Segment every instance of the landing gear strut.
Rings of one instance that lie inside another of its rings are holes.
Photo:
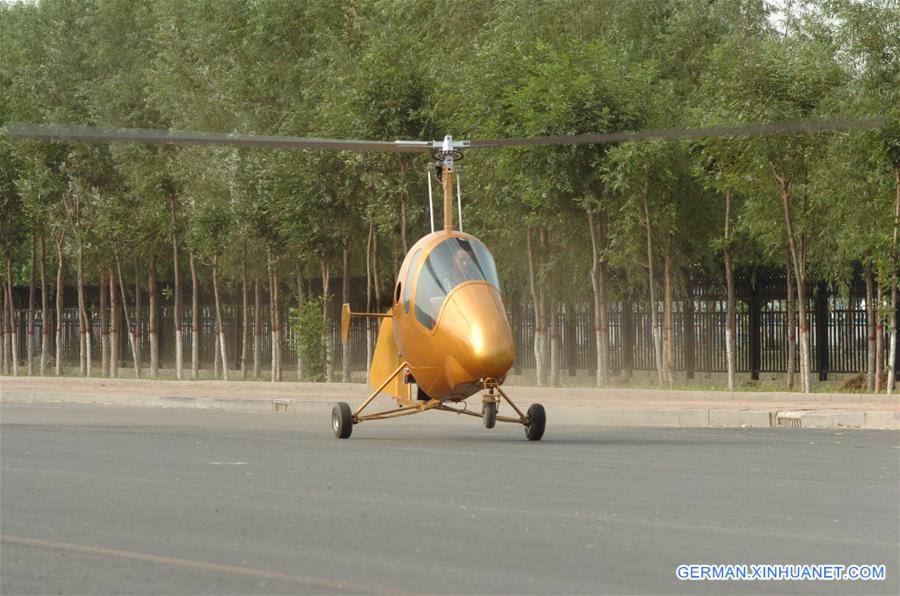
[[[453,407],[437,399],[413,400],[411,393],[404,399],[399,399],[397,408],[370,414],[362,414],[368,405],[381,393],[390,381],[399,375],[409,365],[404,361],[354,412],[345,402],[335,403],[332,412],[332,426],[336,438],[345,439],[350,437],[354,425],[366,421],[404,416],[430,410],[439,410],[482,418],[486,428],[494,428],[497,422],[519,423],[524,426],[527,439],[535,442],[542,438],[546,424],[546,414],[542,405],[534,404],[529,407],[527,414],[522,412],[500,387],[498,379],[483,379],[482,412],[470,411],[464,408]],[[503,416],[498,414],[500,401],[505,401],[514,411],[517,416]]]
[[[481,414],[463,409],[459,409],[443,404],[438,405],[436,409],[483,418],[484,426],[489,429],[494,427],[497,421],[523,424],[525,428],[525,433],[528,440],[537,441],[543,437],[546,425],[546,413],[544,407],[540,404],[534,404],[530,406],[526,414],[521,411],[499,386],[499,382],[494,379],[485,379],[483,381],[485,391],[482,395],[482,410]],[[517,413],[517,417],[498,415],[498,409],[502,398]]]

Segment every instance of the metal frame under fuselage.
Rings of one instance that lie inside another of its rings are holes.
[[[382,384],[371,393],[368,397],[355,411],[352,416],[353,425],[365,421],[392,418],[414,414],[430,410],[437,410],[483,418],[485,412],[478,413],[464,408],[457,408],[447,405],[448,401],[460,402],[464,400],[444,400],[433,398],[424,401],[414,400],[411,394],[412,385],[408,386],[407,395],[399,398],[395,397],[398,407],[366,415],[361,414],[383,390],[392,381],[410,366],[404,360]],[[519,417],[496,416],[497,421],[528,425],[528,418],[515,404],[502,389],[497,379],[482,379],[483,390],[482,397],[483,404],[490,403],[499,403],[501,398],[509,404]]]

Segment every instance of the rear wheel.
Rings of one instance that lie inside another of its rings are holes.
[[[496,423],[497,411],[497,402],[485,402],[483,405],[483,416],[484,426],[489,429],[493,429]]]
[[[332,412],[332,423],[335,436],[340,439],[345,439],[350,437],[353,425],[353,418],[351,410],[348,404],[344,402],[339,402],[334,405]]]
[[[525,427],[525,433],[528,440],[537,441],[541,439],[544,433],[546,424],[546,415],[544,407],[540,404],[534,404],[529,407],[527,413]]]

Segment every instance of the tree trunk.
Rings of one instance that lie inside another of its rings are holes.
[[[329,276],[330,270],[328,257],[323,257],[321,263],[323,290],[323,343],[325,351],[325,359],[326,381],[330,383],[334,381],[334,371],[332,351],[333,347],[331,327],[330,304],[329,293],[330,295],[330,281]]]
[[[109,374],[110,367],[109,366],[109,323],[107,307],[106,282],[105,272],[101,269],[99,281],[99,302],[101,334],[101,376],[105,376]]]
[[[594,305],[594,324],[596,355],[596,372],[595,383],[599,386],[606,386],[609,381],[609,333],[608,310],[608,265],[605,251],[608,246],[607,237],[607,214],[605,208],[601,212],[600,217],[599,230],[595,229],[593,211],[588,208],[587,212],[592,251],[591,281]]]
[[[891,294],[891,303],[889,348],[888,355],[886,389],[888,395],[892,395],[895,382],[896,374],[895,366],[897,355],[897,298],[898,300],[897,276],[896,269],[893,274]]]
[[[280,282],[277,269],[273,264],[272,276],[273,286],[273,322],[274,338],[273,345],[275,376],[274,374],[274,381],[282,381],[282,365],[283,361],[282,354],[282,331],[280,289]]]
[[[260,357],[262,336],[261,319],[260,315],[261,305],[261,300],[259,278],[255,274],[254,279],[254,320],[253,329],[254,333],[253,354],[253,375],[254,379],[258,379],[260,372]]]
[[[866,385],[867,391],[875,391],[876,364],[876,341],[875,337],[876,321],[876,311],[874,301],[874,284],[871,260],[866,259],[864,265],[865,269],[864,273],[866,288],[866,319],[867,341],[867,354]]]
[[[13,299],[12,286],[12,262],[11,257],[7,256],[7,305],[10,345],[9,351],[12,367],[12,372],[14,376],[18,376],[18,355],[17,350],[18,346],[17,339],[17,333],[15,321],[15,304]]]
[[[537,281],[535,272],[533,248],[531,236],[531,229],[526,230],[526,244],[529,272],[529,283],[532,299],[534,323],[533,340],[533,348],[535,357],[536,377],[536,385],[539,387],[543,386],[543,363],[540,345],[540,328],[542,321],[543,314],[541,310],[540,302],[537,287]]]
[[[79,239],[78,250],[76,264],[76,287],[77,305],[79,325],[79,374],[82,376],[87,376],[87,368],[85,344],[85,338],[87,331],[87,322],[84,304],[83,281],[83,240]]]
[[[875,353],[876,357],[875,372],[875,385],[874,392],[879,393],[882,388],[882,373],[884,370],[884,342],[884,314],[881,307],[883,302],[883,283],[879,276],[877,280],[876,287],[875,315],[876,319],[875,332]]]
[[[539,277],[538,296],[540,310],[542,314],[542,323],[540,329],[540,347],[545,377],[543,381],[545,385],[550,383],[550,354],[549,319],[550,299],[548,295],[548,278],[549,268],[547,262],[547,256],[549,252],[549,241],[547,229],[541,227],[539,231],[540,252],[538,256]]]
[[[685,298],[683,302],[682,323],[685,379],[694,379],[696,368],[696,337],[694,292],[695,284],[690,271],[683,271],[682,278],[685,291]]]
[[[406,206],[408,199],[408,194],[407,187],[405,183],[406,174],[409,167],[409,161],[402,154],[398,156],[399,158],[400,180],[405,182],[401,185],[400,192],[400,220],[401,242],[403,249],[404,255],[408,252],[407,231],[407,223]],[[399,270],[398,266],[395,270]]]
[[[805,278],[805,244],[802,239],[798,242],[793,229],[793,216],[791,210],[790,184],[782,177],[781,182],[782,188],[781,195],[788,239],[788,244],[797,293],[799,323],[800,363],[801,389],[805,393],[810,393],[810,373],[809,332],[806,297]]]
[[[735,390],[736,358],[735,317],[735,300],[734,279],[732,261],[731,212],[732,202],[732,191],[726,191],[725,196],[724,256],[724,261],[727,293],[726,336],[727,385],[730,392]]]
[[[0,341],[0,369],[0,374],[7,375],[10,365],[8,361],[8,336],[7,323],[8,319],[7,310],[7,295],[4,281],[0,286],[2,286],[2,291],[0,291]]]
[[[274,292],[273,269],[271,259],[271,253],[267,251],[267,273],[269,293],[268,292],[269,310],[269,325],[270,347],[270,381],[275,382],[276,369],[275,365],[277,348],[275,340],[274,305]]]
[[[800,376],[801,385],[804,393],[809,393],[812,389],[810,382],[810,372],[811,368],[810,364],[809,325],[809,314],[807,313],[806,286],[806,275],[797,276],[797,314],[800,321]]]
[[[401,193],[400,216],[401,237],[401,241],[403,248],[404,252],[408,251],[407,245],[406,230],[406,199],[403,193]]]
[[[191,380],[198,380],[200,372],[200,336],[201,326],[199,302],[199,289],[195,255],[192,251],[189,256],[189,261],[191,274],[192,294],[191,317]]]
[[[81,330],[81,343],[82,351],[81,358],[82,374],[88,377],[92,377],[91,331],[92,321],[88,312],[84,292],[84,277],[83,260],[84,244],[83,239],[79,239],[79,247],[77,269],[78,267],[77,276],[78,306],[82,325]]]
[[[159,344],[158,321],[159,314],[157,288],[157,260],[155,255],[151,257],[149,266],[148,277],[149,317],[149,323],[148,327],[150,344],[150,377],[156,379],[159,375]]]
[[[370,221],[369,226],[366,250],[366,312],[372,312],[372,253],[374,224]],[[372,338],[373,332],[371,322],[371,317],[365,317],[366,357],[366,378],[368,379],[371,366],[373,345]]]
[[[890,331],[887,384],[887,394],[892,395],[894,387],[896,374],[897,346],[897,330],[898,268],[900,264],[898,260],[898,228],[900,228],[900,169],[895,168],[895,212],[891,250],[891,309],[890,314],[891,326]]]
[[[242,259],[241,266],[242,302],[242,309],[241,346],[240,369],[241,378],[246,380],[248,369],[249,343],[249,300],[247,279],[246,272],[246,264],[244,259]]]
[[[122,311],[125,315],[125,328],[128,332],[128,340],[131,345],[131,358],[134,363],[134,371],[135,377],[139,377],[140,367],[140,356],[138,350],[138,341],[131,324],[131,318],[128,313],[128,296],[125,292],[125,280],[122,276],[122,265],[119,259],[119,249],[113,246],[113,254],[116,259],[116,271],[119,276],[119,290],[122,295]]]
[[[8,306],[8,298],[5,278],[0,284],[2,297],[2,308],[0,308],[0,318],[3,318],[0,322],[0,335],[2,335],[2,342],[0,342],[0,361],[2,361],[2,373],[5,375],[11,373],[10,350],[11,352]]]
[[[110,326],[110,338],[109,373],[112,378],[118,377],[119,338],[118,321],[118,308],[114,277],[111,267],[108,271],[109,285],[108,289],[109,295],[110,310],[109,314]],[[104,292],[103,287],[100,292]]]
[[[34,339],[35,319],[35,311],[34,307],[35,303],[36,275],[36,236],[33,230],[31,236],[31,243],[30,276],[26,334],[27,340],[26,354],[27,360],[27,375],[32,376],[34,372],[34,355],[35,343]]]
[[[560,380],[560,350],[559,345],[560,341],[559,330],[559,304],[552,300],[550,301],[551,306],[549,316],[549,337],[550,367],[549,384],[553,387],[558,387]]]
[[[220,336],[216,329],[214,329],[214,343],[213,364],[213,379],[218,380],[220,376],[220,361],[221,361],[219,356],[220,352]]]
[[[11,365],[9,361],[9,334],[8,323],[9,317],[7,313],[7,296],[5,281],[0,284],[1,289],[0,294],[0,339],[3,339],[0,342],[0,371],[4,375],[9,374]]]
[[[349,303],[350,299],[350,250],[351,244],[349,236],[343,239],[342,246],[343,255],[342,270],[342,303]],[[351,356],[350,345],[349,341],[341,343],[341,355],[342,359],[341,376],[342,382],[346,383],[350,383],[351,373],[350,358]]]
[[[175,334],[175,371],[176,379],[183,380],[183,348],[182,325],[182,302],[178,239],[176,214],[177,206],[177,197],[173,191],[170,196],[173,260],[173,289],[174,299],[173,314]]]
[[[788,346],[786,379],[787,389],[792,390],[794,385],[796,342],[796,326],[794,292],[795,288],[793,278],[792,266],[790,257],[788,256],[786,267],[786,280],[787,284],[786,288],[787,298],[786,302],[787,314],[786,318]]]
[[[50,344],[50,318],[49,305],[46,280],[46,242],[45,237],[42,233],[40,241],[40,248],[41,252],[40,263],[41,295],[41,355],[39,372],[42,376],[46,374],[46,368],[49,356]]]
[[[372,312],[372,264],[375,235],[375,224],[369,221],[369,236],[366,240],[366,312]],[[372,370],[372,337],[374,332],[371,317],[366,317],[366,379],[368,380],[370,371]]]
[[[673,258],[672,251],[673,233],[669,232],[666,237],[664,259],[664,297],[663,308],[665,380],[668,386],[672,387],[674,383],[674,349],[673,302],[672,263]]]
[[[214,255],[212,259],[212,278],[214,295],[216,324],[219,341],[219,353],[221,357],[222,374],[225,381],[229,380],[228,366],[224,327],[222,321],[218,282],[218,256]]]
[[[142,374],[142,335],[142,319],[143,315],[142,310],[142,294],[140,280],[140,270],[136,261],[135,266],[135,304],[134,327],[135,365],[135,373],[137,378],[141,378]]]
[[[56,288],[56,307],[55,338],[56,342],[55,349],[55,374],[61,377],[63,373],[62,358],[62,326],[64,302],[64,267],[63,236],[60,235],[55,238],[58,262]]]
[[[276,287],[273,262],[271,251],[267,251],[267,268],[269,291],[270,327],[270,341],[271,345],[270,362],[270,379],[273,383],[277,381],[277,369],[278,351],[276,313]]]
[[[659,383],[664,383],[662,357],[662,345],[661,341],[657,307],[652,245],[652,230],[647,193],[648,191],[645,185],[642,190],[642,199],[644,210],[644,225],[646,233],[646,244],[648,271],[649,289],[649,307],[651,322],[651,329],[654,345],[655,364]]]
[[[373,279],[373,285],[375,301],[375,307],[380,313],[382,302],[379,268],[379,253],[378,230],[377,225],[374,230],[373,243],[372,271]]]
[[[303,274],[304,264],[299,258],[296,265],[297,302],[298,306],[298,314],[302,312],[305,302],[305,287]],[[298,348],[296,351],[297,361],[297,371],[296,376],[298,381],[303,381],[305,376],[303,357],[302,351]]]

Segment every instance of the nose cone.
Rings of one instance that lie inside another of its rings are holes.
[[[458,287],[448,297],[438,324],[438,332],[446,338],[449,344],[449,355],[446,370],[450,387],[479,380],[483,378],[503,378],[514,363],[515,348],[510,326],[497,289],[488,283],[480,282],[471,282]]]

